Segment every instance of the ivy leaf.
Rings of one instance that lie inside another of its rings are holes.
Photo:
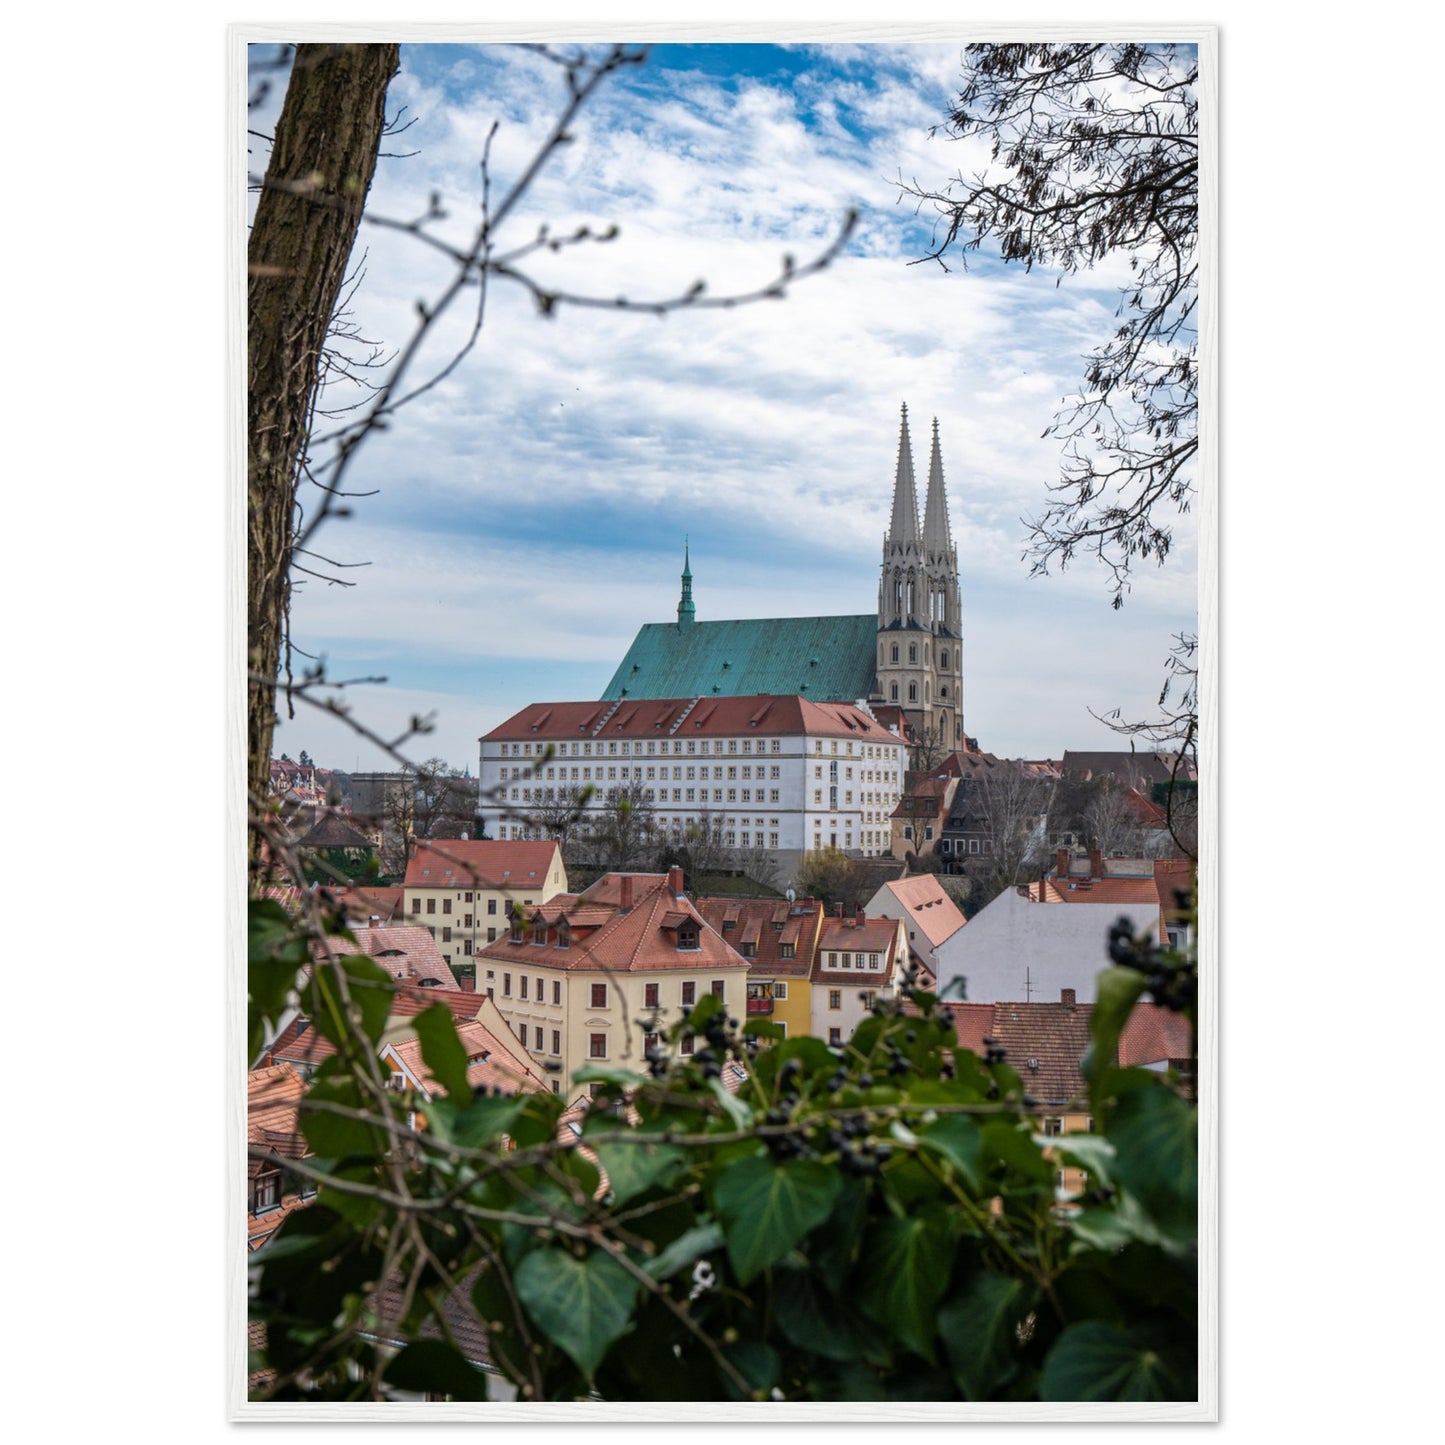
[[[428,1121],[440,1137],[461,1147],[477,1149],[500,1145],[503,1136],[512,1126],[525,1107],[525,1097],[476,1097],[462,1107],[450,1098],[436,1098],[427,1107]]]
[[[627,1330],[639,1285],[618,1262],[602,1251],[593,1251],[581,1260],[562,1248],[539,1248],[526,1255],[515,1272],[515,1287],[528,1314],[543,1332],[572,1359],[590,1381],[607,1350]]]
[[[1090,1017],[1091,1047],[1085,1056],[1084,1071],[1090,1082],[1092,1094],[1106,1072],[1115,1064],[1119,1036],[1135,1004],[1148,986],[1148,976],[1133,968],[1112,967],[1102,971],[1097,977],[1096,1000]]]
[[[935,1359],[933,1341],[937,1326],[936,1307],[947,1286],[953,1262],[954,1242],[946,1209],[934,1201],[910,1218],[885,1217],[868,1232],[863,1251],[864,1263],[859,1301],[865,1312],[930,1362]]]
[[[350,955],[317,967],[313,972],[312,987],[318,996],[314,1010],[309,1010],[319,1031],[341,1050],[346,1029],[347,1006],[342,1002],[341,979],[344,974],[351,1009],[355,1011],[355,1021],[372,1045],[379,1040],[387,1022],[394,990],[392,978],[378,963],[363,955]]]
[[[1157,1349],[1136,1333],[1098,1320],[1071,1323],[1060,1335],[1045,1360],[1041,1381],[1041,1397],[1048,1401],[1154,1401],[1191,1399],[1194,1387],[1170,1352]]]
[[[471,1098],[472,1090],[467,1078],[468,1055],[458,1036],[451,1009],[437,1002],[418,1014],[410,1021],[420,1043],[422,1058],[433,1075],[452,1099],[462,1103]]]
[[[623,1142],[596,1145],[594,1152],[609,1184],[614,1206],[620,1206],[656,1185],[666,1184],[677,1172],[684,1162],[683,1152],[674,1146],[645,1141],[646,1135],[639,1135],[637,1143]]]
[[[660,1281],[667,1279],[705,1254],[723,1245],[724,1237],[722,1229],[715,1223],[708,1223],[688,1230],[670,1243],[657,1255],[644,1263],[644,1269],[652,1277]]]
[[[783,1269],[774,1277],[773,1304],[777,1326],[786,1339],[799,1349],[841,1362],[857,1361],[865,1353],[866,1335],[846,1305],[827,1292],[815,1269]]]
[[[1051,1186],[1054,1176],[1053,1168],[1029,1133],[1002,1119],[988,1122],[981,1130],[981,1155],[985,1171],[991,1174],[998,1172],[1013,1173],[1026,1181]]]
[[[977,1193],[980,1188],[979,1168],[982,1144],[982,1133],[974,1120],[965,1115],[945,1115],[918,1132],[918,1143],[926,1149],[943,1157],[960,1173],[971,1191]]]
[[[727,1230],[727,1253],[740,1282],[745,1285],[761,1271],[783,1259],[810,1230],[827,1218],[840,1185],[840,1175],[818,1161],[794,1160],[778,1165],[769,1157],[751,1156],[728,1166],[713,1190],[717,1209]]]
[[[1114,1176],[1164,1229],[1193,1229],[1197,1219],[1197,1112],[1166,1085],[1157,1084],[1153,1087],[1130,1090],[1119,1102],[1109,1125],[1109,1137],[1115,1148]]]
[[[949,1301],[938,1314],[938,1325],[953,1376],[965,1398],[974,1402],[992,1398],[1017,1372],[1015,1330],[1032,1305],[1034,1291],[1024,1281],[982,1269],[973,1275],[966,1291]]]
[[[456,1349],[440,1340],[420,1340],[408,1344],[386,1365],[383,1377],[388,1384],[398,1389],[420,1393],[444,1393],[455,1400],[474,1402],[487,1400],[487,1377],[468,1363]]]

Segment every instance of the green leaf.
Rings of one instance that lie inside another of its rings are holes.
[[[464,1148],[477,1149],[500,1147],[503,1135],[509,1131],[524,1108],[526,1097],[476,1097],[462,1107],[449,1098],[436,1098],[427,1107],[427,1119],[439,1137]]]
[[[1115,1064],[1119,1036],[1135,1004],[1147,987],[1148,977],[1136,969],[1112,967],[1097,975],[1096,1000],[1090,1018],[1092,1045],[1085,1057],[1086,1065],[1085,1072],[1092,1086],[1099,1080],[1100,1075]]]
[[[786,1032],[781,1026],[765,1018],[755,1018],[749,1020],[744,1024],[743,1031],[744,1036],[776,1041],[786,1038]]]
[[[385,1366],[383,1377],[386,1383],[397,1389],[419,1393],[443,1393],[455,1400],[473,1402],[487,1400],[487,1376],[482,1372],[472,1367],[456,1349],[442,1341],[429,1339],[411,1342]]]
[[[647,1076],[622,1068],[596,1064],[588,1064],[577,1070],[572,1077],[573,1084],[596,1083],[610,1084],[625,1090],[631,1090],[646,1084],[648,1080]]]
[[[420,1043],[422,1058],[433,1075],[453,1100],[463,1103],[471,1098],[472,1090],[467,1078],[468,1059],[466,1050],[459,1039],[451,1009],[437,1002],[418,1014],[410,1021]]]
[[[301,1131],[315,1154],[328,1158],[339,1158],[350,1155],[379,1157],[385,1149],[385,1136],[380,1127],[314,1108],[316,1104],[333,1103],[349,1109],[370,1111],[369,1101],[365,1100],[354,1077],[344,1075],[339,1077],[313,1080],[300,1105],[299,1118]]]
[[[767,1399],[771,1390],[777,1382],[780,1368],[780,1360],[776,1350],[762,1341],[744,1338],[724,1350],[725,1356],[751,1388],[751,1395],[744,1397],[732,1381],[724,1377],[724,1386],[730,1398]]]
[[[314,1009],[307,1007],[318,1030],[340,1049],[347,1030],[348,1010],[342,999],[342,977],[349,996],[353,1022],[373,1045],[379,1040],[389,1016],[395,984],[390,975],[373,960],[363,955],[350,955],[315,968],[310,991],[317,995]]]
[[[716,1207],[727,1231],[728,1258],[744,1286],[759,1273],[786,1256],[808,1231],[827,1218],[841,1182],[838,1173],[815,1160],[794,1160],[778,1165],[768,1156],[751,1156],[727,1166],[713,1189]]]
[[[1113,1169],[1116,1152],[1114,1144],[1108,1139],[1096,1134],[1077,1133],[1056,1137],[1043,1138],[1040,1142],[1051,1147],[1060,1159],[1075,1163],[1089,1174],[1091,1185],[1110,1185],[1113,1181]]]
[[[982,1127],[981,1134],[981,1157],[984,1172],[992,1178],[999,1170],[1021,1176],[1024,1182],[1052,1186],[1055,1170],[1028,1132],[1004,1120],[993,1120]]]
[[[1194,1398],[1193,1385],[1172,1354],[1152,1347],[1135,1332],[1126,1331],[1101,1321],[1079,1321],[1066,1327],[1045,1359],[1040,1392],[1046,1401],[1156,1401]]]
[[[516,1287],[526,1311],[539,1328],[576,1363],[589,1380],[608,1349],[628,1328],[639,1285],[618,1262],[602,1251],[593,1251],[581,1260],[564,1248],[550,1247],[535,1249],[522,1260],[515,1274]]]
[[[748,1129],[753,1120],[752,1112],[742,1100],[728,1091],[719,1078],[712,1078],[707,1081],[711,1091],[723,1108],[735,1129],[742,1130]]]
[[[983,1134],[973,1119],[965,1115],[945,1115],[917,1132],[918,1142],[923,1148],[944,1158],[960,1173],[970,1190],[977,1193],[981,1188],[979,1172]]]
[[[948,1284],[955,1247],[946,1209],[935,1201],[910,1218],[884,1217],[867,1233],[863,1251],[863,1267],[859,1302],[866,1313],[925,1359],[935,1360],[933,1341],[937,1326],[936,1307]]]
[[[650,1276],[660,1281],[666,1280],[705,1254],[722,1246],[724,1242],[724,1233],[714,1221],[688,1230],[676,1238],[657,1255],[646,1262],[643,1267]]]
[[[1130,1090],[1117,1104],[1107,1134],[1115,1149],[1114,1175],[1119,1184],[1135,1196],[1153,1218],[1166,1229],[1193,1228],[1197,1219],[1197,1111],[1165,1085],[1158,1082],[1154,1087]]]
[[[666,1184],[674,1177],[685,1161],[685,1155],[677,1147],[647,1141],[647,1135],[638,1135],[636,1143],[624,1142],[597,1145],[594,1149],[599,1165],[606,1176],[614,1206],[621,1206],[654,1186]]]
[[[949,1301],[939,1312],[938,1324],[954,1379],[967,1400],[978,1401],[994,1398],[998,1389],[1007,1384],[1016,1371],[1016,1328],[1034,1303],[1035,1291],[1024,1281],[982,1269],[972,1276],[965,1291]]]
[[[798,1349],[838,1361],[856,1361],[864,1354],[866,1342],[865,1329],[846,1305],[826,1290],[816,1268],[778,1270],[774,1278],[773,1304],[777,1326],[785,1338]]]

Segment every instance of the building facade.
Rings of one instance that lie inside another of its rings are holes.
[[[726,848],[763,848],[777,860],[784,880],[794,875],[804,851],[831,846],[867,854],[886,853],[890,841],[889,819],[897,803],[906,766],[907,743],[859,704],[812,703],[799,695],[534,703],[480,739],[481,820],[488,834],[507,841],[546,836],[545,810],[569,789],[593,788],[586,814],[599,817],[611,790],[637,784],[644,790],[658,834],[682,841],[693,828],[719,825]]]

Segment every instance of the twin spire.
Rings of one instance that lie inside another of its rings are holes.
[[[907,406],[903,403],[892,515],[887,540],[895,552],[912,545],[935,558],[951,552],[953,548],[944,482],[938,423],[937,418],[933,420],[928,486],[921,537],[918,520],[918,513]]]

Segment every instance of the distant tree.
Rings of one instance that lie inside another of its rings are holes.
[[[746,877],[766,889],[771,889],[777,884],[781,871],[777,857],[759,844],[745,849],[740,849],[733,855],[739,871]]]
[[[638,781],[608,788],[600,797],[599,805],[589,810],[587,820],[589,843],[594,857],[606,869],[625,870],[639,868],[655,845],[656,823],[651,790]]]
[[[576,785],[548,786],[533,789],[533,802],[523,815],[523,822],[540,837],[557,841],[562,847],[564,861],[569,865],[590,860],[590,845],[586,812],[587,806],[594,793],[593,785]]]
[[[1036,876],[1049,856],[1048,819],[1054,780],[1035,774],[1018,762],[1006,761],[979,775],[964,778],[959,784],[964,800],[955,802],[955,812],[967,812],[991,845],[987,851],[969,857],[965,872],[978,885],[975,895],[979,908],[1010,886],[1017,886]]]
[[[866,900],[865,892],[872,892],[856,862],[837,847],[830,846],[805,852],[795,879],[797,891],[804,896],[819,898],[827,907],[841,902],[847,907]]]
[[[703,879],[731,871],[734,861],[734,850],[727,842],[724,816],[703,808],[696,821],[685,829],[682,845],[690,886],[697,887]]]
[[[417,838],[454,838],[475,836],[477,829],[476,815],[478,798],[478,783],[439,757],[433,757],[408,769],[413,781],[413,832]]]
[[[1110,570],[1114,606],[1121,606],[1134,564],[1147,559],[1162,564],[1172,545],[1174,518],[1190,506],[1196,490],[1197,422],[1198,67],[1195,47],[1117,43],[978,43],[967,47],[964,88],[944,128],[955,139],[980,138],[991,146],[991,166],[969,177],[959,174],[936,191],[904,184],[904,192],[937,207],[942,231],[928,258],[940,260],[954,247],[963,260],[990,241],[1004,261],[1076,273],[1119,253],[1131,269],[1111,335],[1088,356],[1082,387],[1048,429],[1066,442],[1061,478],[1051,489],[1055,498],[1031,524],[1033,573],[1068,564],[1078,551],[1095,557]]]

